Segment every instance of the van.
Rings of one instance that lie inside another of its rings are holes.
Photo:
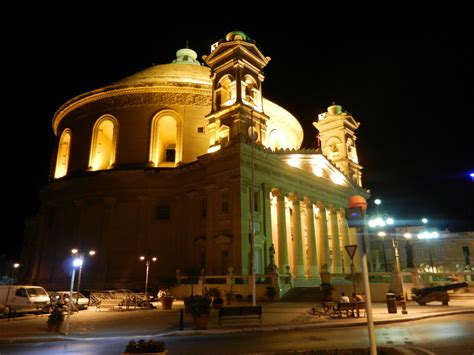
[[[9,316],[11,312],[18,313],[31,313],[48,312],[50,303],[50,299],[49,295],[44,288],[40,286],[24,285],[0,285],[0,310],[4,316]]]

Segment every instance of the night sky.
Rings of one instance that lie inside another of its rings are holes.
[[[473,95],[473,39],[471,33],[472,4],[416,7],[411,3],[397,3],[398,8],[384,8],[391,5],[348,8],[340,2],[326,7],[315,4],[297,6],[297,2],[271,6],[277,14],[270,14],[268,8],[261,10],[243,2],[232,2],[230,10],[204,2],[191,8],[180,1],[175,10],[160,8],[160,2],[129,2],[118,6],[115,1],[74,1],[56,2],[7,1],[0,5],[2,46],[1,67],[3,71],[1,90],[4,205],[1,254],[13,259],[19,256],[25,220],[38,210],[37,196],[41,187],[47,184],[54,139],[51,122],[54,112],[66,101],[84,92],[104,86],[155,64],[170,63],[175,57],[175,53],[187,40],[200,57],[209,53],[210,45],[237,28],[256,41],[263,54],[272,58],[265,70],[264,95],[287,109],[297,117],[305,130],[304,148],[315,148],[317,131],[311,123],[334,101],[360,121],[357,144],[359,159],[363,167],[363,185],[372,192],[369,211],[373,210],[373,198],[382,198],[381,208],[403,224],[417,224],[422,216],[439,228],[454,231],[474,231],[474,183],[467,174],[474,171],[474,151],[472,147]]]

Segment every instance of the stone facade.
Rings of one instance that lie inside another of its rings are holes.
[[[140,255],[156,256],[158,260],[150,265],[150,286],[156,285],[159,278],[174,276],[177,269],[197,268],[209,275],[224,275],[232,266],[234,274],[250,275],[252,234],[255,238],[256,273],[263,274],[271,262],[269,254],[275,252],[274,261],[280,272],[290,271],[296,283],[318,285],[320,271],[326,268],[333,273],[348,272],[350,262],[343,246],[356,243],[354,231],[348,228],[344,212],[348,198],[354,195],[369,196],[361,186],[361,167],[355,157],[355,120],[344,115],[332,115],[331,133],[320,127],[321,136],[344,134],[351,123],[350,144],[340,144],[337,158],[326,153],[325,137],[321,149],[311,150],[300,149],[303,133],[298,121],[285,109],[262,97],[263,68],[270,59],[263,56],[253,42],[241,33],[231,32],[205,59],[210,68],[197,64],[196,57],[187,64],[186,57],[196,53],[189,49],[178,51],[178,59],[172,64],[158,65],[107,87],[86,93],[65,103],[57,112],[53,120],[53,129],[57,137],[57,145],[52,164],[50,183],[40,193],[41,208],[28,225],[23,253],[23,264],[29,272],[23,276],[30,282],[53,288],[65,288],[69,283],[70,251],[73,247],[81,249],[94,248],[98,254],[86,258],[81,284],[90,289],[143,287],[145,265],[138,260]],[[328,113],[334,111],[334,105],[329,107]]]

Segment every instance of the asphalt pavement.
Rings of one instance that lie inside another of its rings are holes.
[[[207,330],[194,330],[194,324],[191,315],[183,312],[183,301],[175,301],[172,310],[162,310],[160,302],[156,304],[156,308],[145,310],[141,309],[124,311],[110,310],[97,312],[95,306],[70,316],[70,331],[67,335],[63,333],[65,329],[65,323],[60,333],[48,332],[46,324],[47,315],[34,316],[28,315],[11,319],[0,319],[0,343],[31,342],[66,340],[95,339],[114,337],[133,338],[156,336],[173,336],[271,331],[325,327],[347,327],[367,324],[367,318],[362,314],[360,318],[354,317],[333,318],[311,314],[311,308],[319,306],[312,303],[288,302],[258,303],[264,307],[261,326],[256,319],[228,320],[219,325],[217,310],[212,310]],[[434,317],[464,313],[472,313],[474,318],[474,295],[466,295],[465,297],[453,299],[449,302],[449,306],[443,306],[437,301],[422,307],[415,302],[407,302],[407,314],[402,314],[399,306],[396,313],[389,313],[386,303],[374,303],[371,308],[375,325],[388,323],[413,321]],[[244,302],[237,302],[231,306],[250,305]]]

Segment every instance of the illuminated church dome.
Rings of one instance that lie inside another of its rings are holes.
[[[58,155],[54,176],[58,178],[70,173],[87,170],[100,170],[129,166],[173,167],[194,161],[200,156],[208,152],[210,138],[205,117],[210,111],[212,96],[212,85],[210,69],[197,61],[197,54],[192,49],[184,48],[177,51],[177,58],[170,64],[156,65],[99,89],[82,94],[65,103],[56,113],[53,120],[53,128],[56,134],[63,132],[61,148]],[[303,140],[303,131],[297,119],[285,109],[267,99],[263,99],[263,111],[269,115],[266,139],[261,142],[264,146],[274,149],[299,149]],[[80,132],[80,136],[88,140],[87,131],[92,132],[92,144],[88,165],[83,157],[88,154],[87,140],[79,147],[76,140],[75,148],[83,150],[78,154],[69,154],[70,132]],[[151,135],[151,146],[146,142]],[[149,117],[153,117],[150,128]]]

